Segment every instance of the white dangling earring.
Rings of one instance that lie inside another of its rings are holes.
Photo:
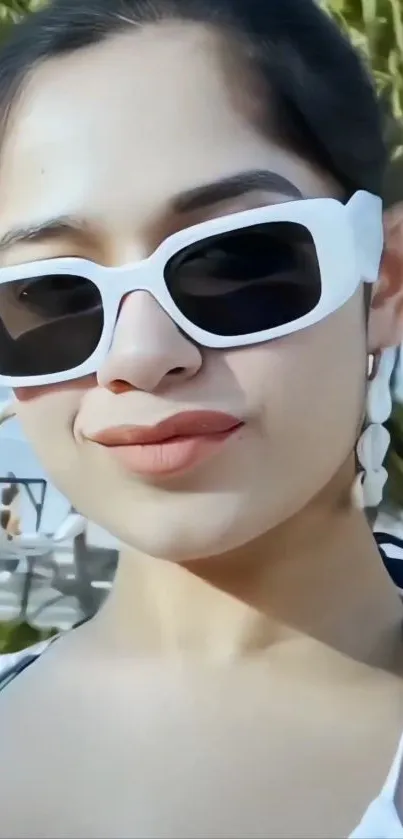
[[[369,356],[368,377],[369,381],[367,393],[365,428],[358,441],[356,450],[358,463],[361,468],[353,484],[352,499],[355,507],[362,510],[368,507],[377,507],[382,501],[383,491],[388,477],[386,469],[383,465],[390,443],[390,434],[383,424],[390,416],[392,411],[391,378],[395,367],[396,357],[396,348],[388,348],[382,352],[378,358]]]

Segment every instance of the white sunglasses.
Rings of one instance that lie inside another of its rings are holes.
[[[250,210],[211,220],[183,230],[167,238],[150,257],[134,264],[110,268],[80,258],[57,258],[0,269],[0,385],[11,387],[48,385],[96,373],[110,349],[121,303],[126,294],[142,290],[150,293],[178,327],[193,341],[210,348],[234,348],[269,341],[315,324],[342,306],[353,294],[361,281],[373,282],[377,279],[383,245],[381,198],[359,190],[346,205],[332,198],[299,200]]]

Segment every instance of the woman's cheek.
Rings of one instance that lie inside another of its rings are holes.
[[[28,402],[33,399],[38,398],[47,393],[51,388],[48,384],[43,386],[33,387],[23,387],[14,389],[14,394],[16,398],[19,402]]]
[[[14,388],[14,395],[19,402],[28,402],[48,394],[64,393],[67,391],[78,391],[87,390],[96,386],[96,375],[91,375],[76,380],[41,386],[26,387]]]

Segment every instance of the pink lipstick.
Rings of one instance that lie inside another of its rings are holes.
[[[112,453],[128,470],[140,475],[151,476],[174,474],[192,468],[213,454],[237,431],[243,426],[243,422],[231,415],[220,412],[206,411],[193,411],[180,413],[154,426],[121,426],[105,429],[89,438],[94,442],[111,449]]]

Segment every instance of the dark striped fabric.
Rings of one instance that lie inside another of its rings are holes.
[[[375,531],[374,535],[378,548],[387,571],[399,592],[403,599],[403,539],[398,538],[395,534],[379,531]]]

